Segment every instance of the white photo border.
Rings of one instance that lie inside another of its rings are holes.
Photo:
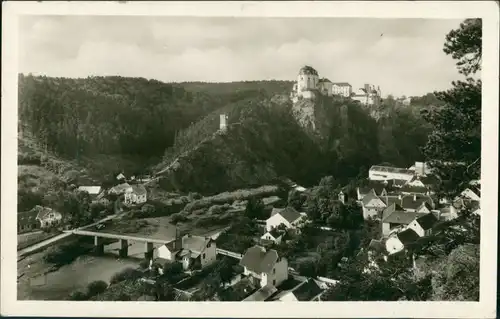
[[[488,318],[496,318],[497,232],[497,213],[488,210],[497,210],[498,147],[499,29],[499,4],[493,1],[350,1],[314,2],[302,1],[294,2],[165,2],[50,2],[11,1],[2,3],[2,111],[1,140],[2,144],[1,197],[1,315],[25,316],[150,317],[247,317],[256,318],[313,317],[317,318],[350,317],[362,318],[371,317]],[[288,303],[284,305],[278,302],[241,303],[231,302],[200,302],[194,303],[172,302],[112,302],[28,301],[18,301],[16,291],[17,260],[15,247],[16,229],[17,186],[17,151],[18,17],[22,15],[105,15],[160,16],[315,17],[405,18],[451,19],[483,18],[482,117],[482,152],[481,161],[482,201],[480,277],[480,302],[350,302]]]

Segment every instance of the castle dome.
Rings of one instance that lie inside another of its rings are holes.
[[[309,66],[305,65],[307,66],[302,67],[299,72],[299,75],[314,75],[318,76],[318,73],[313,67]]]

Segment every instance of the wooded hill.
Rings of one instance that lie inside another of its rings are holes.
[[[282,99],[270,98],[264,94],[233,103],[215,111],[202,120],[179,133],[173,147],[167,149],[164,159],[154,170],[163,174],[161,186],[169,190],[192,191],[208,194],[245,187],[265,184],[280,176],[286,176],[305,186],[317,183],[322,176],[331,175],[342,181],[346,182],[364,172],[372,165],[382,162],[390,162],[395,165],[410,166],[414,161],[422,158],[419,148],[425,144],[428,128],[419,117],[409,110],[395,108],[390,117],[384,117],[378,121],[370,117],[368,110],[355,102],[344,99],[334,99],[320,96],[315,102],[304,102],[315,104],[317,134],[311,135],[298,124],[291,111],[291,102]],[[219,119],[219,114],[227,114],[229,126],[226,134],[217,134]]]

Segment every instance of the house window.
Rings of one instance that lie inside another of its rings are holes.
[[[276,273],[276,269],[273,269],[273,274],[275,274]]]
[[[205,259],[206,254],[204,253],[203,252],[202,258]]]
[[[273,286],[277,285],[276,284],[276,280],[273,280]]]

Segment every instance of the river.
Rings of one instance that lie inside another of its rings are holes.
[[[87,255],[80,256],[70,264],[65,265],[54,271],[41,275],[35,275],[42,272],[48,268],[41,260],[43,254],[39,253],[28,257],[18,263],[18,271],[20,274],[25,273],[18,281],[18,300],[63,300],[73,291],[85,288],[91,281],[102,280],[108,283],[112,275],[121,270],[130,267],[137,267],[139,263],[144,256],[144,243],[132,244],[129,248],[129,258],[124,259],[118,257],[117,252],[119,242],[105,246],[105,254],[101,256]]]

